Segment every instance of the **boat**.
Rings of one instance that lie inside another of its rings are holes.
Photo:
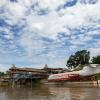
[[[78,81],[85,80],[83,81],[90,80],[95,80],[95,77],[93,77],[94,75],[99,74],[100,74],[100,65],[96,66],[93,66],[89,65],[84,67],[82,67],[84,68],[78,71],[64,72],[66,73],[53,74],[48,77],[48,82],[55,82],[68,81]]]

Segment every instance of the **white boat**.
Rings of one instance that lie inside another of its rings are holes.
[[[88,66],[83,67],[83,69],[78,71],[66,72],[65,73],[53,74],[48,77],[48,81],[74,81],[85,80],[89,80],[92,78],[90,77],[96,74],[99,74],[100,72],[100,65],[96,66],[90,65]]]

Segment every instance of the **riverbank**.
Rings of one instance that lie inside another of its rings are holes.
[[[50,82],[46,81],[42,83],[48,85],[60,85],[69,86],[70,87],[71,86],[82,87],[86,86],[84,87],[95,87],[93,86],[98,87],[100,87],[100,80],[96,81],[87,81],[73,82],[68,82],[70,81],[64,82]]]
[[[15,86],[19,85],[22,86],[23,85],[28,86],[26,85],[30,86],[29,85],[31,86],[35,84],[36,85],[37,84],[38,85],[42,84],[47,85],[63,85],[71,87],[69,86],[83,87],[81,86],[89,87],[93,87],[91,86],[95,87],[93,86],[100,87],[100,80],[94,81],[71,81],[57,82],[48,82],[47,80],[43,80],[37,81],[39,80],[32,82],[31,80],[29,84],[14,84],[12,83],[16,83],[12,81],[11,83],[8,79],[4,80],[6,79],[0,79],[0,86],[10,86],[14,85],[12,86],[16,85]]]

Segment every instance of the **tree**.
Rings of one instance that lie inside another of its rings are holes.
[[[0,77],[4,76],[6,74],[4,72],[0,72]]]
[[[93,64],[100,64],[100,55],[99,55],[95,57],[92,57],[92,60],[91,60]]]
[[[72,67],[75,68],[80,64],[82,65],[90,63],[89,62],[90,56],[90,52],[86,50],[80,50],[82,51],[77,51],[75,54],[70,56],[67,62],[67,66],[72,69]]]

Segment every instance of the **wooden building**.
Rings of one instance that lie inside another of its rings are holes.
[[[50,75],[51,74],[56,74],[65,72],[69,72],[71,71],[65,68],[52,68],[48,67],[47,63],[43,69]]]
[[[16,75],[32,75],[34,77],[32,78],[37,77],[38,78],[39,76],[42,80],[42,78],[46,78],[47,76],[47,72],[45,70],[32,68],[18,68],[14,66],[10,68],[8,72],[8,73],[12,78]]]

